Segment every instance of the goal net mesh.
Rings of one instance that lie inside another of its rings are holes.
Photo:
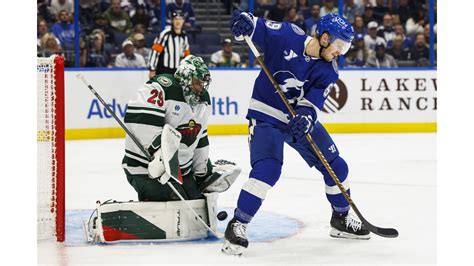
[[[58,112],[65,112],[57,107],[63,99],[57,99],[64,93],[58,93],[58,90],[64,90],[63,85],[63,74],[60,74],[60,80],[58,80],[57,73],[63,73],[62,57],[58,56],[53,56],[48,58],[38,58],[37,61],[37,236],[38,240],[55,238],[59,241],[64,240],[64,228],[60,228],[64,222],[64,195],[63,197],[64,189],[61,187],[64,183],[64,176],[61,176],[64,158],[59,158],[65,154],[60,151],[64,139],[60,139],[64,134],[64,129],[60,124]]]

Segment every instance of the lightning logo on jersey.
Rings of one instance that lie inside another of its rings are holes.
[[[301,100],[304,94],[303,85],[304,85],[306,81],[302,81],[298,80],[292,72],[288,71],[278,71],[274,73],[274,76],[276,82],[277,82],[287,98],[289,99],[290,103],[295,101],[296,100]]]

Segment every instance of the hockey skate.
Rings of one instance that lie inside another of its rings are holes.
[[[361,222],[354,216],[350,214],[338,214],[333,211],[332,217],[330,223],[332,228],[330,234],[331,237],[339,238],[356,239],[363,239],[365,240],[370,239],[370,233]]]
[[[238,256],[242,255],[244,249],[248,247],[248,239],[246,233],[246,224],[240,222],[233,218],[228,224],[225,233],[225,241],[221,251],[229,255],[234,255]]]

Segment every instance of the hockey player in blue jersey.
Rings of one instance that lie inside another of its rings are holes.
[[[363,239],[370,239],[370,233],[356,217],[349,214],[350,206],[321,162],[311,150],[304,134],[309,132],[349,194],[348,167],[325,128],[318,120],[318,112],[323,108],[324,102],[338,78],[337,63],[337,56],[345,54],[349,49],[354,33],[353,28],[347,20],[335,14],[329,14],[321,18],[317,24],[316,36],[310,37],[295,24],[275,22],[255,17],[249,13],[236,11],[230,21],[231,30],[238,40],[243,40],[244,36],[249,36],[264,54],[264,62],[298,115],[292,117],[273,87],[271,82],[262,69],[255,82],[247,116],[249,121],[251,170],[249,178],[243,186],[238,199],[233,219],[228,223],[225,233],[225,241],[222,251],[228,254],[239,255],[248,247],[246,228],[259,209],[267,193],[278,181],[283,163],[283,146],[285,142],[297,151],[309,165],[322,173],[326,186],[326,196],[332,208],[332,216],[330,221],[332,237]]]

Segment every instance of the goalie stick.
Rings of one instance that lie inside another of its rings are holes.
[[[324,166],[352,208],[359,218],[369,231],[380,236],[390,238],[394,238],[398,237],[398,231],[393,228],[381,228],[373,225],[366,220],[362,215],[343,186],[339,179],[332,168],[329,164],[321,151],[314,141],[308,132],[305,136],[310,145],[312,149]],[[260,54],[253,43],[249,36],[243,36],[246,42],[252,51],[260,65],[271,82],[276,91],[290,113],[294,117],[296,114],[293,108],[289,103],[286,97],[263,61]]]
[[[112,111],[110,107],[90,84],[89,84],[84,76],[80,74],[75,76],[82,81],[102,104],[124,130],[142,152],[146,156],[149,161],[153,161],[153,156],[144,148],[136,137],[128,128],[117,116],[113,110]],[[211,233],[218,238],[222,238],[223,236],[222,234],[212,229],[196,212],[186,201],[183,197],[168,180],[167,184],[193,214],[197,220],[201,222],[207,229]],[[175,177],[171,177],[175,180],[181,185],[183,183]],[[207,218],[211,219],[210,217]]]

